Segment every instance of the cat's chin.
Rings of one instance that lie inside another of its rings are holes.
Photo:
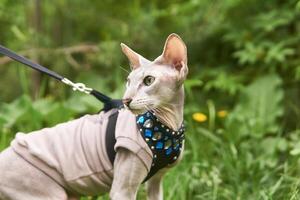
[[[142,109],[138,109],[130,108],[126,107],[126,109],[130,110],[133,114],[137,115],[142,114],[146,112],[146,110]]]

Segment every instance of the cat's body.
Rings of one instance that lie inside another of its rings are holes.
[[[82,174],[85,179],[79,180],[78,184],[85,184],[83,188],[80,188],[75,185],[73,188],[64,187],[64,181],[74,180],[65,178],[82,172],[84,168],[99,170],[98,163],[83,166],[80,159],[80,154],[69,160],[60,158],[59,152],[65,152],[56,150],[56,154],[51,154],[52,148],[58,149],[62,146],[75,144],[69,142],[73,141],[70,133],[70,139],[61,140],[62,144],[55,146],[58,143],[52,138],[50,133],[48,138],[37,139],[29,134],[24,140],[19,138],[14,139],[19,143],[16,147],[13,145],[0,154],[0,199],[30,200],[41,199],[70,199],[74,197],[72,194],[102,194],[109,191],[111,199],[122,200],[127,200],[135,199],[138,188],[148,174],[151,162],[140,155],[146,156],[151,154],[145,141],[141,140],[138,132],[135,127],[135,121],[134,114],[141,114],[148,110],[152,110],[156,115],[158,119],[173,130],[177,130],[181,125],[183,121],[183,109],[184,99],[183,82],[187,74],[187,59],[186,48],[182,40],[175,34],[171,34],[168,38],[166,42],[163,54],[152,62],[140,56],[125,45],[121,45],[123,51],[129,59],[133,71],[129,74],[127,85],[127,89],[124,95],[124,103],[127,110],[121,111],[120,124],[115,125],[118,131],[118,126],[122,128],[119,132],[130,133],[127,135],[122,135],[120,141],[130,135],[137,138],[128,140],[130,144],[136,148],[129,147],[125,141],[118,143],[118,138],[116,135],[118,145],[116,156],[111,170],[109,173],[109,167],[102,167],[107,170],[107,175],[104,175],[104,179],[100,179],[104,186],[94,193],[91,188],[97,186],[93,177],[89,180],[90,173]],[[88,126],[79,125],[86,123],[79,120],[72,122],[68,122],[66,126],[62,125],[57,130],[53,129],[49,131],[64,132],[67,127],[71,127],[72,133],[77,132],[81,133],[79,140],[75,133],[73,137],[78,139],[81,148],[70,148],[75,152],[65,156],[69,158],[76,154],[81,149],[93,149],[89,142],[80,142],[83,137],[87,137],[87,132],[95,132],[96,138],[97,134],[95,130],[101,129],[104,123],[100,122],[96,125],[92,124],[94,131]],[[160,171],[147,181],[148,200],[159,200],[163,199],[162,185],[162,178],[166,171],[172,166],[160,170]],[[62,184],[54,177],[49,176],[47,169],[40,169],[29,162],[31,157],[22,156],[22,149],[18,151],[18,145],[23,146],[27,148],[29,153],[51,164],[50,168],[56,169],[62,180]],[[38,133],[36,135],[44,136],[46,134]],[[65,171],[60,169],[68,165]],[[90,192],[84,193],[84,187]],[[68,160],[66,163],[62,162],[58,162],[62,160]],[[98,154],[98,150],[96,150],[92,153]],[[181,158],[179,158],[174,165],[178,163]],[[132,140],[136,140],[135,143],[130,143]],[[95,149],[100,145],[95,144]],[[84,157],[90,157],[90,155],[84,155]],[[103,159],[106,156],[99,156]],[[98,120],[98,116],[93,116]],[[100,165],[105,166],[104,162]]]

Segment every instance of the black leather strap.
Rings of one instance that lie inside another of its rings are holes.
[[[12,51],[7,48],[3,47],[5,46],[0,45],[0,53],[9,57],[13,59],[34,69],[41,72],[46,74],[58,80],[62,80],[64,77],[36,63],[34,63],[28,59],[24,57],[19,55]]]
[[[115,132],[116,124],[119,112],[118,111],[109,116],[108,122],[106,130],[105,142],[106,144],[106,150],[109,159],[112,164],[113,165],[115,158],[116,153],[114,149],[114,147],[116,143]]]

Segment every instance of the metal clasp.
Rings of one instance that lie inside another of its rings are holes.
[[[78,91],[86,93],[86,94],[90,94],[93,89],[85,86],[85,84],[81,83],[74,83],[68,79],[66,78],[62,79],[61,81],[64,83],[70,86],[71,86],[74,91],[78,90]]]

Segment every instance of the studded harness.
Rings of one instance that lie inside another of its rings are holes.
[[[182,150],[182,146],[184,141],[184,133],[185,129],[183,123],[179,129],[180,130],[175,131],[165,125],[157,118],[154,112],[148,111],[143,114],[137,115],[136,120],[137,127],[139,132],[151,150],[153,155],[152,163],[150,171],[146,177],[143,182],[145,182],[158,172],[161,169],[165,167],[174,163],[178,158]],[[115,135],[115,129],[116,123],[118,116],[118,112],[114,112],[109,118],[106,133],[106,149],[110,160],[113,165],[116,153],[114,150],[114,146],[116,142]]]

